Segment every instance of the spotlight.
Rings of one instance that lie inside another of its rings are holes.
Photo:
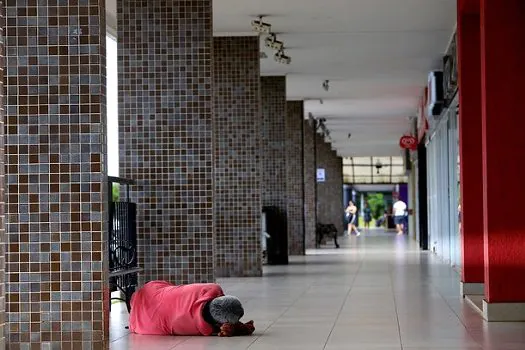
[[[286,64],[290,64],[291,62],[291,57],[290,57],[286,55],[285,54],[283,50],[279,50],[274,56],[275,61],[279,63]]]
[[[320,99],[319,101],[321,105],[325,103],[324,102],[323,99]]]
[[[278,41],[275,34],[274,33],[270,33],[270,35],[265,39],[265,43],[266,47],[279,51],[283,50],[284,44],[282,41]]]
[[[329,80],[325,80],[322,85],[322,86],[325,91],[329,91],[330,86],[329,85]]]
[[[262,20],[263,16],[259,17],[259,20],[253,20],[251,24],[252,26],[252,30],[259,33],[265,34],[269,34],[271,31],[271,25],[267,23],[264,23]]]

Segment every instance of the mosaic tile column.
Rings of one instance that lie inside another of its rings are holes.
[[[214,163],[215,185],[214,209],[215,239],[215,269],[217,277],[245,277],[262,275],[262,261],[260,240],[262,199],[261,194],[261,120],[259,37],[217,37],[213,38],[214,75],[213,79],[214,89],[214,138],[215,154]]]
[[[6,93],[6,212],[7,250],[6,269],[8,325],[6,335],[8,349],[104,349],[108,343],[108,318],[104,311],[109,304],[108,296],[106,206],[106,167],[105,2],[101,0],[67,1],[8,1],[5,10],[6,20],[5,33],[7,62],[4,80]]]
[[[262,198],[263,206],[276,206],[285,213],[287,206],[286,191],[286,180],[287,176],[286,167],[286,138],[285,125],[287,111],[286,106],[286,78],[283,76],[266,76],[261,78],[262,121],[262,142],[261,153],[262,157],[263,189],[263,194]]]
[[[317,168],[325,168],[325,182],[319,182],[317,186],[317,217],[319,222],[325,224],[334,224],[338,230],[339,234],[343,234],[344,229],[343,224],[344,217],[343,196],[342,158],[337,156],[336,152],[331,149],[331,144],[325,141],[320,135],[316,135],[317,139]]]
[[[7,330],[5,310],[6,303],[5,296],[5,250],[6,241],[5,224],[5,166],[5,143],[4,136],[5,124],[4,120],[5,116],[4,93],[4,71],[5,67],[4,32],[5,25],[4,8],[4,2],[0,0],[0,244],[2,248],[0,248],[0,349],[5,349],[6,345],[6,341],[5,337]]]
[[[156,279],[167,280],[176,283],[209,282],[214,280],[213,251],[213,204],[214,197],[213,174],[212,109],[212,0],[168,0],[162,1],[120,0],[117,7],[119,82],[119,121],[120,175],[137,181],[131,195],[138,205],[137,211],[139,262],[144,271],[140,276],[140,283]]]
[[[286,192],[287,198],[288,230],[288,246],[290,255],[304,255],[305,251],[304,218],[304,189],[303,134],[304,106],[303,101],[287,101],[287,111],[285,124],[286,136],[286,172],[287,178],[286,182],[287,188]]]
[[[345,208],[344,204],[343,193],[343,187],[344,183],[343,174],[343,158],[339,156],[336,151],[332,151],[332,156],[334,176],[333,189],[333,194],[334,198],[332,203],[333,207],[333,212],[335,224],[337,228],[339,233],[342,235],[345,229],[344,220],[344,214],[343,212]]]
[[[315,234],[316,224],[316,192],[315,188],[316,184],[316,167],[315,144],[315,129],[312,121],[306,119],[303,123],[303,145],[304,155],[303,159],[304,167],[304,192],[305,244],[306,249],[316,248],[316,238]]]

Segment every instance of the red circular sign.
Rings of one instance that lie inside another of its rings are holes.
[[[416,150],[418,145],[418,142],[416,138],[412,136],[402,136],[399,143],[401,148],[405,149]]]

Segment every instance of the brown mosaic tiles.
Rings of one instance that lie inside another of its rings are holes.
[[[5,307],[6,303],[5,298],[5,246],[6,242],[5,223],[5,198],[4,194],[5,184],[5,169],[3,165],[4,164],[5,148],[4,135],[5,125],[4,120],[5,116],[4,99],[4,69],[5,65],[4,34],[5,21],[4,12],[4,2],[0,0],[0,86],[0,165],[0,189],[0,260],[0,349],[5,349],[6,345],[6,341],[5,337],[6,331],[6,324]]]
[[[315,234],[316,224],[316,164],[315,153],[315,130],[312,121],[306,119],[303,123],[303,149],[304,155],[303,159],[304,165],[304,192],[305,242],[306,249],[311,249],[316,247],[316,238]]]
[[[104,0],[18,0],[7,0],[5,8],[5,33],[6,59],[4,80],[6,96],[5,181],[7,249],[6,268],[7,348],[12,349],[103,349],[107,347],[108,337],[107,313],[103,312],[109,306],[107,283],[106,179],[105,10]]]
[[[335,151],[331,150],[331,144],[324,141],[320,135],[317,135],[317,168],[324,168],[326,181],[317,183],[317,216],[318,222],[326,224],[330,223],[335,225],[340,235],[343,234],[344,226],[343,186],[342,167],[342,158],[338,157]]]
[[[336,151],[332,151],[332,160],[334,175],[333,191],[334,219],[337,228],[339,233],[342,234],[346,228],[344,224],[343,214],[342,213],[338,215],[337,212],[344,209],[343,188],[344,181],[343,176],[343,161],[342,157],[338,156]]]
[[[288,247],[290,255],[304,255],[305,251],[304,238],[304,187],[303,136],[304,105],[303,101],[288,101],[285,125],[286,133],[286,185],[288,225]]]
[[[262,198],[263,206],[276,206],[285,213],[287,206],[286,191],[286,146],[285,141],[286,135],[285,131],[286,109],[286,78],[283,76],[263,76],[261,80],[262,124],[262,144],[261,148],[263,181]]]
[[[261,168],[260,77],[259,37],[217,37],[213,38],[214,98],[214,135],[215,155],[214,164],[215,186],[214,209],[215,241],[215,269],[217,277],[241,277],[262,276],[262,261],[260,240],[261,232]]]
[[[122,0],[117,3],[119,83],[119,119],[120,175],[136,181],[131,197],[138,205],[137,210],[139,262],[144,271],[139,278],[141,283],[157,278],[177,283],[209,282],[214,280],[213,246],[213,204],[214,198],[213,177],[212,94],[212,0],[166,0],[160,1]]]

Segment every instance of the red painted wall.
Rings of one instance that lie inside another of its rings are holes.
[[[469,283],[483,283],[484,279],[483,191],[482,160],[482,140],[481,83],[480,28],[480,20],[479,15],[466,15],[459,13],[458,18],[458,26],[457,30],[458,42],[458,58],[460,106],[459,123],[460,147],[460,171],[462,222],[462,281]]]
[[[479,16],[480,10],[480,0],[458,0],[457,5],[458,3],[458,14],[478,14]]]
[[[525,0],[481,0],[482,109],[483,117],[482,131],[483,137],[483,174],[484,188],[485,284],[486,298],[489,303],[506,302],[525,302],[525,207],[522,202],[525,197],[525,187],[522,182],[525,175],[525,118],[524,113],[525,91]]]

